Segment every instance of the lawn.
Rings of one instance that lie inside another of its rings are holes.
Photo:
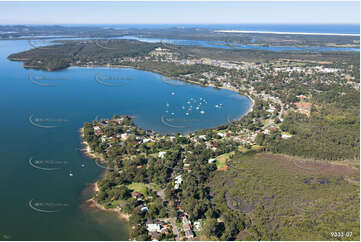
[[[128,189],[130,189],[137,192],[142,193],[144,196],[147,192],[147,189],[146,184],[142,183],[133,183],[129,185],[128,184]]]
[[[240,152],[245,153],[249,151],[249,149],[241,145],[238,147],[238,148]]]
[[[260,150],[264,147],[263,146],[257,145],[253,145],[251,148],[251,150],[259,151]]]
[[[218,156],[215,158],[216,160],[217,169],[221,169],[225,167],[226,166],[226,162],[229,157],[234,154],[234,151],[231,151],[233,152],[223,154],[219,156]]]
[[[151,183],[150,182],[149,187],[150,189],[157,192],[161,190],[161,186],[159,184]]]

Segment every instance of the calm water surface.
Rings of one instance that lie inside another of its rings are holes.
[[[186,85],[180,82],[163,78],[158,74],[130,69],[88,68],[71,68],[62,71],[48,72],[29,70],[24,69],[21,62],[13,62],[6,59],[9,54],[32,48],[27,41],[0,41],[0,109],[1,113],[0,160],[0,235],[8,235],[13,240],[128,240],[127,226],[113,214],[86,207],[82,202],[90,196],[86,188],[100,177],[102,170],[93,161],[83,156],[79,149],[81,145],[79,134],[79,129],[84,122],[102,118],[108,118],[115,114],[134,115],[136,124],[145,129],[152,129],[162,133],[185,132],[216,126],[241,116],[250,108],[251,100],[227,90],[219,90],[192,85]]]

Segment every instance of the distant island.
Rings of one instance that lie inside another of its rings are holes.
[[[330,46],[339,47],[360,47],[360,39],[358,34],[316,33],[298,32],[296,35],[295,32],[263,31],[227,30],[207,28],[206,26],[199,27],[179,28],[148,28],[147,30],[134,28],[105,28],[97,26],[35,26],[15,25],[11,26],[0,26],[0,40],[11,39],[9,40],[21,39],[34,40],[49,39],[57,36],[63,38],[115,38],[129,36],[137,36],[146,38],[184,40],[218,41],[224,41],[231,45],[256,45],[279,46],[320,47],[326,47]]]

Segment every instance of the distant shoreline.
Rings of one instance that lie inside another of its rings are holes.
[[[238,30],[216,30],[213,32],[230,33],[245,33],[264,34],[276,34],[280,35],[284,34],[291,35],[316,35],[335,36],[349,36],[358,37],[361,35],[359,34],[351,34],[333,33],[318,33],[300,32],[283,32],[265,31],[250,31],[244,30],[246,31]]]

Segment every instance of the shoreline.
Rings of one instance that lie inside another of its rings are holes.
[[[233,30],[216,30],[213,32],[226,33],[237,33],[262,34],[268,34],[287,35],[310,35],[333,36],[343,36],[358,37],[361,35],[359,34],[351,34],[333,33],[318,33],[300,32],[285,32],[267,31],[251,31]]]
[[[95,193],[100,190],[98,189],[97,181],[91,184],[92,197],[84,202],[87,207],[94,207],[100,210],[104,211],[108,211],[117,213],[120,220],[125,220],[128,224],[129,222],[130,215],[125,213],[121,213],[121,208],[106,208],[100,204],[95,201]],[[103,156],[92,151],[88,143],[84,139],[84,129],[83,127],[79,130],[82,140],[81,142],[83,146],[81,150],[84,154],[92,159],[98,160],[104,163],[107,163]],[[253,111],[253,109],[255,102],[253,98],[248,94],[241,94],[240,91],[233,87],[217,87],[214,85],[210,84],[204,87],[210,87],[227,90],[234,92],[239,95],[247,97],[251,102],[251,104],[247,111],[239,117],[229,122],[231,122],[241,119]],[[137,69],[129,66],[116,66],[116,68],[130,68]],[[198,83],[192,81],[191,84],[201,86],[203,86]],[[78,66],[76,67],[84,68],[84,66]],[[188,83],[182,80],[178,80],[184,82]],[[101,67],[100,65],[96,67]],[[161,73],[158,74],[162,75]]]
[[[100,204],[95,201],[95,195],[99,190],[98,186],[97,181],[91,184],[92,197],[89,199],[84,201],[87,207],[95,207],[100,210],[105,211],[109,211],[117,213],[119,218],[122,220],[126,220],[128,223],[130,215],[125,213],[121,213],[120,209],[112,208],[106,208],[102,205]],[[82,143],[85,147],[86,148],[81,149],[85,155],[93,159],[97,159],[105,163],[105,159],[91,151],[90,152],[90,147],[88,143],[84,140],[84,128],[80,128],[80,133],[83,140]]]
[[[234,121],[238,121],[242,119],[242,118],[246,116],[250,113],[253,112],[253,108],[255,103],[254,99],[248,94],[243,94],[237,93],[240,95],[246,96],[251,102],[251,104],[247,111],[239,117],[234,119],[235,120],[229,120],[231,121],[227,123],[229,123]]]
[[[84,128],[80,128],[80,135],[82,139],[82,143],[83,147],[81,150],[87,156],[91,158],[99,160],[103,162],[105,162],[105,158],[100,155],[96,153],[91,151],[89,144],[85,141],[84,140]]]
[[[250,99],[252,104],[251,105],[246,113],[241,116],[238,120],[239,120],[247,115],[252,112],[253,112],[253,108],[255,103],[254,99],[249,95],[247,94],[241,94],[239,95],[243,95],[249,98]]]
[[[219,87],[212,84],[204,85],[201,84],[194,81],[188,80],[187,81],[179,79],[175,77],[169,77],[165,75],[158,71],[154,71],[136,67],[123,65],[93,65],[87,66],[73,65],[67,68],[77,67],[80,68],[98,68],[109,67],[123,69],[132,69],[136,70],[149,72],[158,74],[174,80],[202,87],[212,87],[216,89],[220,89],[227,90],[237,93],[235,94],[246,96],[251,102],[252,103],[248,110],[243,114],[239,117],[233,120],[239,120],[248,114],[253,111],[254,103],[255,103],[253,98],[248,94],[241,94],[239,90],[233,87],[227,87],[223,86]],[[104,162],[106,161],[101,157],[97,157],[94,153],[90,151],[90,147],[88,145],[85,141],[82,142],[87,146],[87,150],[86,154],[91,157],[94,158],[99,159]]]
[[[210,84],[205,87],[212,87],[218,89],[222,89],[232,91],[238,94],[239,95],[247,97],[251,102],[251,104],[248,110],[238,118],[234,119],[235,122],[235,120],[239,120],[241,119],[254,110],[253,109],[255,103],[254,99],[249,95],[251,94],[241,93],[240,92],[240,91],[233,87],[223,87],[225,86],[220,87],[216,87],[215,85]],[[197,85],[199,85],[198,83]]]
[[[102,205],[96,202],[93,195],[93,197],[89,199],[84,201],[87,207],[94,207],[98,209],[103,211],[107,211],[117,213],[119,219],[124,220],[127,222],[129,222],[130,215],[125,213],[122,213],[120,209],[121,208],[106,208]],[[91,189],[94,195],[99,189],[97,183],[97,182],[93,183],[92,182]]]

